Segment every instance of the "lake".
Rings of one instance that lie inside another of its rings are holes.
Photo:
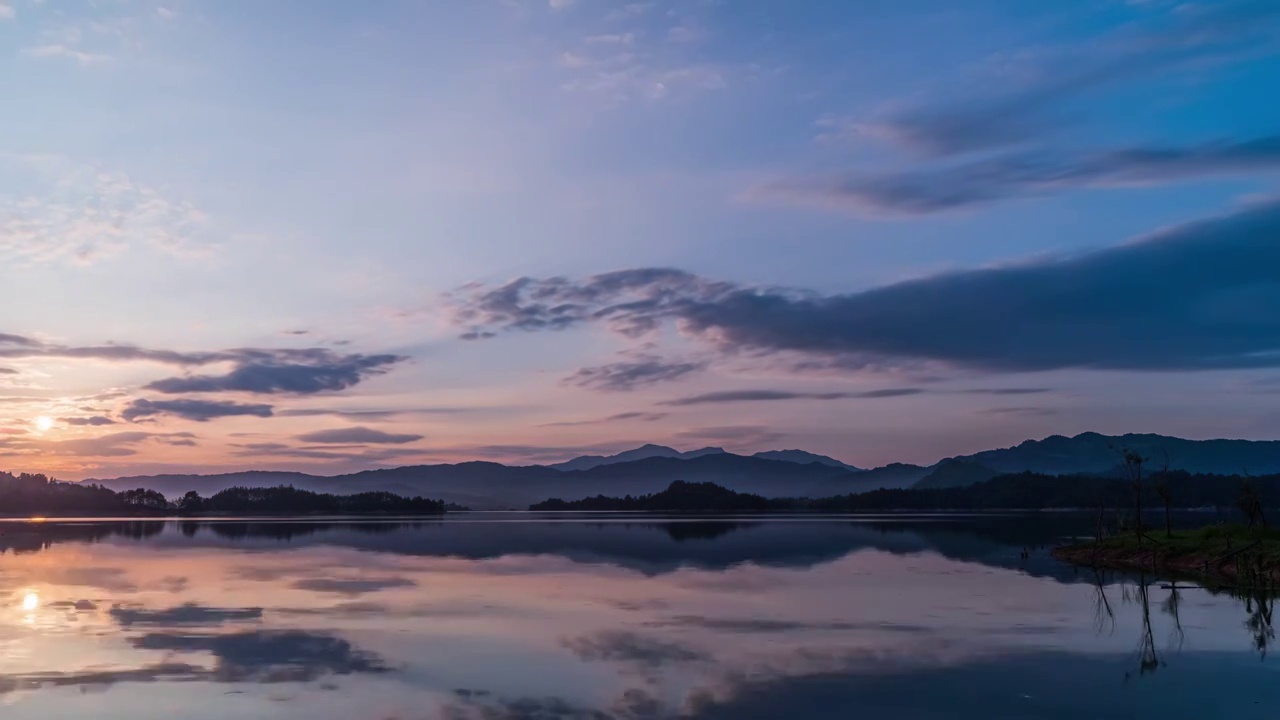
[[[337,521],[0,522],[0,711],[4,718],[291,718],[361,720],[574,720],[699,718],[1272,718],[1280,705],[1280,657],[1270,657],[1272,601],[1236,598],[1149,577],[1100,576],[1053,561],[1047,548],[1065,536],[1088,533],[1089,520],[1071,515],[703,518],[623,515],[462,514],[425,522]]]

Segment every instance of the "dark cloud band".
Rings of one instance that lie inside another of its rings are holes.
[[[472,287],[457,298],[459,319],[466,333],[560,329],[600,323],[633,338],[667,323],[724,351],[778,352],[882,361],[933,361],[986,370],[1044,370],[1062,368],[1137,370],[1194,370],[1280,366],[1280,200],[1224,215],[1175,227],[1131,243],[1084,254],[932,276],[854,294],[827,295],[784,289],[750,287],[708,280],[675,269],[652,268],[618,271],[581,280],[524,278],[498,288]]]

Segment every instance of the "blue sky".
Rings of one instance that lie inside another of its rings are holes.
[[[6,466],[80,477],[195,469],[296,468],[322,472],[471,458],[532,463],[652,441],[741,451],[798,446],[866,466],[899,460],[917,463],[1060,432],[1160,432],[1192,437],[1274,438],[1280,340],[1280,200],[1280,101],[1280,5],[1260,1],[902,2],[479,0],[460,2],[12,0],[0,3],[0,78],[9,110],[0,144],[0,277],[9,298],[0,311],[0,456]]]

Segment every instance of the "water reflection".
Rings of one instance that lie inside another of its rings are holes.
[[[1052,561],[1045,549],[1063,537],[1088,531],[1088,517],[711,519],[585,516],[578,518],[496,515],[428,522],[176,522],[0,524],[0,619],[0,698],[6,718],[207,718],[244,717],[488,720],[502,719],[831,718],[880,713],[898,718],[1258,717],[1280,698],[1277,664],[1264,661],[1273,638],[1271,596],[1210,591],[1149,576],[1117,576],[1072,569]]]

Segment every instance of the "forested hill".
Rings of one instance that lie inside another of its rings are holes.
[[[208,514],[253,516],[306,515],[362,515],[373,514],[426,515],[444,513],[444,502],[417,497],[405,497],[385,492],[369,492],[346,495],[323,494],[289,487],[255,488],[238,487],[226,489],[206,499],[193,491],[174,501],[153,490],[135,489],[118,492],[95,484],[57,482],[41,474],[15,474],[0,472],[0,516],[156,516],[169,514],[196,515]]]
[[[1127,513],[1135,504],[1134,486],[1127,481],[1095,476],[1055,476],[1030,473],[1003,475],[971,486],[917,489],[888,489],[816,499],[800,498],[766,498],[752,494],[735,492],[711,483],[674,482],[662,493],[616,498],[600,496],[574,501],[553,499],[530,506],[533,511],[668,511],[693,512],[790,511],[854,512],[910,510],[1108,509]],[[1182,472],[1153,474],[1143,485],[1142,504],[1153,513],[1165,507],[1162,492],[1167,490],[1170,508],[1236,508],[1245,494],[1254,493],[1266,508],[1280,508],[1280,474],[1255,477],[1212,475],[1194,475]]]

